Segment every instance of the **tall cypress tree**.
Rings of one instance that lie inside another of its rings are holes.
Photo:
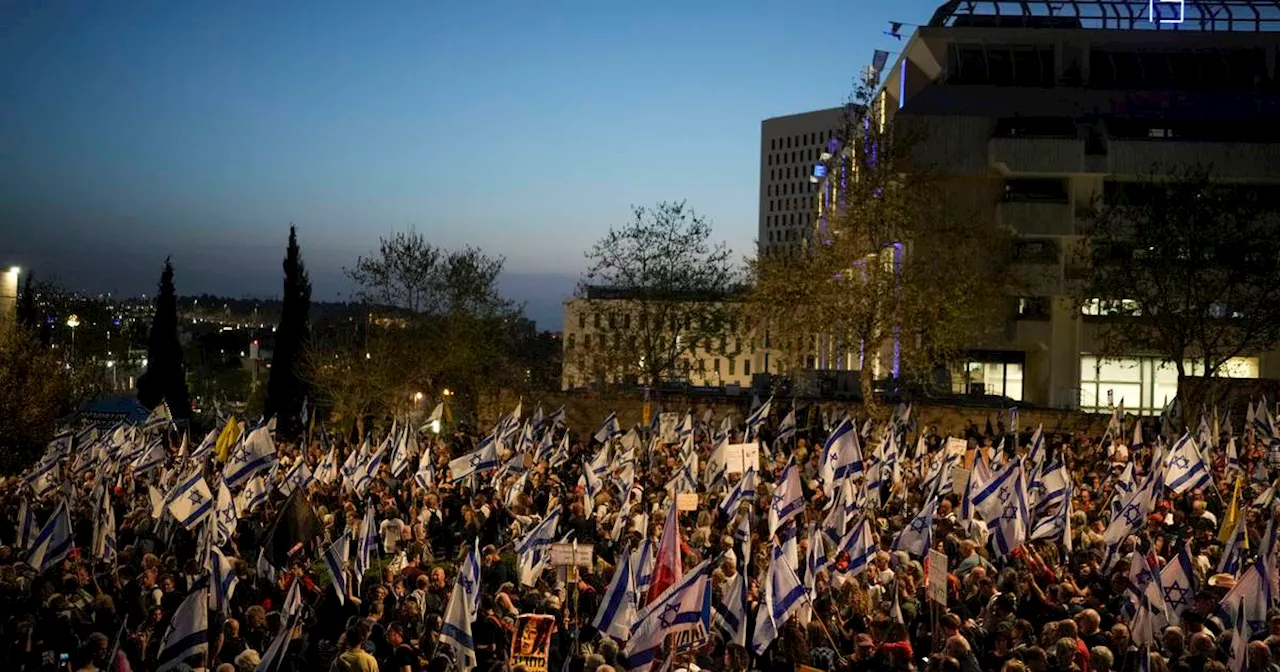
[[[23,289],[16,306],[16,317],[18,324],[33,331],[38,328],[38,310],[35,300],[35,295],[33,283],[34,273],[28,272],[25,279]]]
[[[295,436],[301,432],[300,411],[308,390],[302,371],[305,348],[309,339],[309,315],[311,287],[297,242],[296,227],[291,225],[286,254],[283,262],[284,278],[282,309],[276,336],[264,415],[277,418],[277,431],[286,436]]]
[[[190,417],[190,400],[187,388],[182,350],[178,338],[177,298],[173,280],[174,271],[170,261],[167,257],[159,285],[159,292],[156,298],[156,308],[149,336],[147,370],[138,380],[137,386],[139,402],[151,410],[166,400],[175,420]]]

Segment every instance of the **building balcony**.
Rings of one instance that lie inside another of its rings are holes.
[[[1050,202],[1004,202],[999,205],[997,212],[1000,225],[1012,228],[1017,233],[1027,235],[1071,235],[1075,233],[1074,217],[1070,204]]]
[[[1112,138],[1109,142],[1109,172],[1118,175],[1146,175],[1155,170],[1165,170],[1176,166],[1211,165],[1213,177],[1221,179],[1242,180],[1272,180],[1280,171],[1280,143],[1205,142],[1162,139],[1117,140]]]
[[[1085,172],[1085,141],[1074,138],[1015,137],[995,137],[988,142],[989,163],[1009,174],[1072,174]]]

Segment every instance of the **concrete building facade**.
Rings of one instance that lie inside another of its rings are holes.
[[[820,161],[830,141],[844,123],[844,107],[839,107],[763,120],[761,127],[758,244],[760,254],[798,250],[813,230],[816,208],[817,185],[810,180],[815,163]]]
[[[1002,15],[994,2],[947,3],[909,38],[885,75],[871,107],[882,119],[911,125],[927,136],[913,157],[982,201],[988,220],[1015,233],[1013,272],[1025,281],[1000,338],[976,346],[951,372],[952,392],[981,392],[1052,407],[1102,410],[1121,401],[1129,412],[1154,413],[1177,394],[1177,376],[1173,365],[1145,352],[1110,361],[1099,356],[1098,305],[1080,307],[1066,289],[1083,271],[1073,260],[1087,208],[1116,185],[1150,173],[1154,167],[1211,163],[1216,179],[1280,189],[1280,75],[1278,71],[1280,12],[1262,14],[1205,0],[1196,6],[1218,6],[1216,18],[1200,17],[1188,2],[1183,24],[1160,23],[1170,17],[1145,15],[1147,4],[1101,0],[1070,0],[1064,3],[1021,3],[1022,13]],[[1231,361],[1221,376],[1280,377],[1280,354],[1258,353]],[[809,195],[816,201],[813,228],[836,195],[835,180],[825,179]],[[762,174],[761,204],[773,197]],[[762,204],[761,245],[766,246],[766,210]],[[776,139],[762,136],[762,157]]]

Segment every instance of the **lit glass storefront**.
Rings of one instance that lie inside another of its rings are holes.
[[[1080,410],[1087,412],[1107,412],[1114,406],[1123,402],[1126,412],[1147,415],[1157,414],[1177,395],[1178,379],[1175,364],[1149,357],[1106,359],[1091,355],[1081,355]],[[1216,374],[1220,377],[1241,378],[1257,378],[1259,374],[1259,360],[1255,357],[1238,357],[1227,361]],[[1197,376],[1203,372],[1203,366],[1199,362],[1187,361],[1185,367],[1188,375]]]

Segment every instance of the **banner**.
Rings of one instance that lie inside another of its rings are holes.
[[[548,672],[550,639],[556,628],[555,616],[549,615],[523,614],[517,617],[512,643],[510,663],[512,667],[521,665],[531,672]]]
[[[726,446],[725,453],[726,466],[728,474],[742,474],[749,468],[759,469],[760,450],[758,442],[741,444],[731,444]]]

